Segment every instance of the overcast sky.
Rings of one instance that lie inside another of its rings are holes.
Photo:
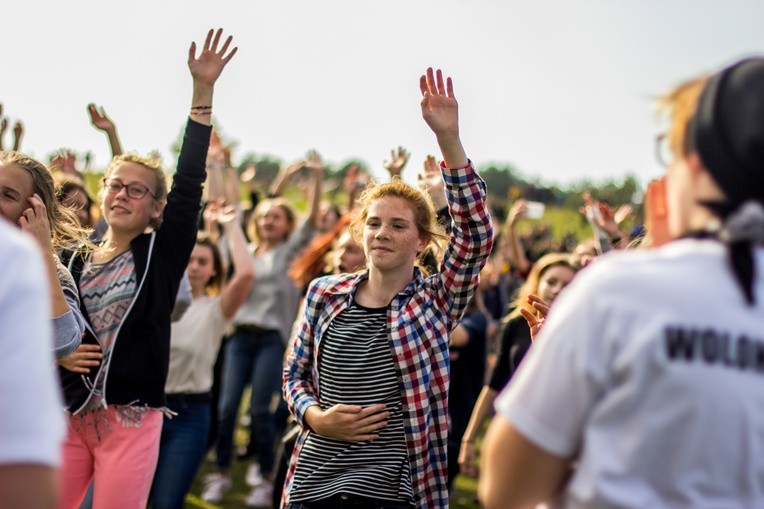
[[[170,147],[179,134],[190,104],[191,81],[185,61],[190,41],[202,42],[208,27],[221,27],[234,36],[239,51],[217,83],[214,114],[223,136],[239,142],[234,158],[252,150],[293,161],[313,146],[335,165],[353,157],[367,161],[379,176],[390,149],[401,144],[413,152],[408,174],[416,174],[426,154],[437,152],[434,138],[420,117],[418,78],[427,66],[440,67],[453,78],[460,109],[463,141],[469,155],[477,164],[512,163],[526,175],[564,184],[585,177],[598,180],[634,172],[644,181],[662,172],[654,158],[653,140],[660,127],[653,114],[651,99],[677,82],[744,56],[764,51],[764,2],[753,0],[415,0],[228,1],[166,0],[119,2],[25,0],[3,5],[0,99],[10,120],[23,119],[27,130],[22,149],[42,159],[58,147],[94,152],[96,167],[108,164],[109,153],[105,136],[90,127],[85,107],[91,101],[104,106],[117,123],[124,147],[144,153],[159,148],[168,166],[173,166]]]

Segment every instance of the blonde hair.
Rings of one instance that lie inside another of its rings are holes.
[[[519,290],[516,298],[513,303],[514,309],[505,317],[504,321],[509,321],[521,315],[521,309],[525,309],[530,312],[535,313],[535,309],[527,302],[527,297],[531,294],[537,294],[539,289],[540,280],[548,269],[557,266],[562,266],[568,268],[574,272],[578,271],[578,266],[573,261],[571,255],[564,253],[550,253],[543,256],[536,261],[532,267],[528,277]]]
[[[31,176],[33,187],[33,192],[39,195],[45,206],[51,233],[51,242],[54,251],[78,249],[82,246],[93,247],[88,240],[91,230],[80,226],[76,213],[59,202],[56,188],[52,174],[44,164],[20,152],[14,151],[0,151],[0,164],[8,165],[13,164],[25,170]]]
[[[669,119],[670,124],[666,136],[673,155],[680,156],[686,156],[690,153],[696,151],[692,141],[687,134],[690,122],[695,114],[701,93],[711,75],[704,75],[683,82],[658,99],[657,105],[659,113]]]
[[[144,167],[154,176],[155,184],[152,190],[155,200],[159,202],[166,202],[167,190],[167,180],[159,157],[155,155],[149,156],[143,156],[136,153],[125,153],[114,157],[104,174],[104,178],[108,178],[121,164],[128,162],[136,163]],[[152,228],[157,229],[161,226],[163,216],[161,215],[157,218],[151,218],[149,224]]]
[[[355,241],[361,243],[362,231],[368,215],[368,210],[373,202],[382,198],[390,197],[399,198],[407,202],[413,211],[414,221],[420,236],[426,240],[428,245],[418,257],[419,264],[421,264],[423,255],[431,248],[438,259],[441,255],[448,238],[442,227],[438,222],[434,206],[430,198],[427,194],[395,177],[392,181],[367,188],[358,199],[358,210],[351,222],[350,228]]]

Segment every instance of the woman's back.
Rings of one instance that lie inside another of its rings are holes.
[[[528,357],[513,383],[523,388],[500,397],[498,407],[524,435],[560,456],[572,456],[581,448],[578,464],[565,493],[569,507],[676,507],[747,507],[764,495],[764,391],[764,285],[764,275],[760,274],[754,284],[758,303],[749,307],[729,272],[724,246],[716,241],[679,240],[659,249],[609,257],[583,272],[557,304],[534,346],[538,351]],[[764,249],[757,249],[757,265],[764,263]],[[551,387],[563,385],[568,391],[551,391]]]

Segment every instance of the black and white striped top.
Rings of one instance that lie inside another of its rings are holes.
[[[320,500],[342,492],[384,500],[409,501],[413,499],[412,486],[403,425],[401,393],[388,339],[385,308],[372,309],[363,307],[354,302],[350,307],[338,315],[329,326],[320,344],[318,375],[321,408],[325,410],[336,404],[371,405],[385,403],[390,414],[386,427],[379,431],[379,438],[373,441],[345,442],[310,433],[300,453],[290,495],[290,502],[304,502]]]

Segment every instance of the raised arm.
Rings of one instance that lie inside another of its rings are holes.
[[[238,48],[234,47],[229,53],[228,49],[232,41],[232,36],[228,36],[222,46],[218,49],[223,30],[219,29],[215,31],[210,29],[197,58],[196,51],[196,43],[192,42],[189,49],[188,60],[189,69],[193,78],[193,92],[190,116],[192,120],[207,126],[211,125],[212,106],[214,86],[227,63],[232,59]]]
[[[440,211],[448,206],[445,193],[443,180],[436,160],[434,156],[428,155],[423,164],[423,173],[419,175],[419,184],[422,189],[427,192],[434,204],[436,211]]]
[[[296,161],[298,162],[288,165],[282,165],[280,168],[278,173],[270,185],[268,192],[269,196],[281,196],[287,184],[293,175],[295,174],[305,166],[305,161]]]
[[[386,168],[390,175],[391,179],[401,176],[402,172],[408,161],[410,156],[410,153],[406,151],[404,147],[399,146],[396,153],[395,149],[391,150],[391,155],[390,160],[382,162],[385,168]]]
[[[517,223],[527,210],[527,202],[524,200],[518,200],[511,207],[504,226],[505,240],[507,244],[509,261],[511,268],[523,274],[527,274],[530,270],[531,264],[525,253],[525,248],[520,237],[517,232]]]
[[[446,166],[450,169],[465,168],[469,162],[459,136],[458,111],[458,104],[454,95],[452,79],[448,77],[444,83],[442,72],[439,69],[434,73],[432,68],[428,68],[426,74],[420,77],[420,90],[423,96],[421,103],[422,114],[425,121],[435,134]]]
[[[246,298],[255,277],[254,270],[251,257],[247,248],[247,242],[241,227],[237,206],[229,206],[215,214],[216,222],[224,227],[225,237],[228,243],[233,264],[233,275],[226,285],[222,293],[220,302],[222,314],[228,319],[232,318]]]
[[[21,141],[23,137],[24,131],[24,127],[22,121],[16,121],[14,125],[14,141],[13,150],[19,151],[21,146]]]
[[[305,167],[311,171],[311,184],[309,190],[309,204],[307,221],[312,227],[316,227],[316,221],[322,193],[323,177],[323,165],[320,154],[315,150],[309,150],[306,156]]]
[[[117,132],[115,123],[107,116],[103,107],[98,107],[93,103],[89,103],[87,109],[91,123],[95,128],[105,133],[108,138],[111,151],[113,157],[122,154],[123,150]]]
[[[8,127],[8,119],[3,116],[3,107],[1,102],[0,105],[0,150],[4,150],[4,146],[3,141],[5,133]]]
[[[440,280],[438,296],[440,308],[448,310],[451,330],[456,326],[478,285],[480,271],[486,262],[493,243],[492,225],[486,202],[486,186],[474,169],[467,157],[459,137],[458,106],[454,95],[452,82],[449,77],[445,83],[440,69],[435,74],[430,67],[420,81],[420,90],[423,96],[421,106],[423,118],[435,134],[443,156],[441,171],[452,224],[449,239],[439,271]]]

